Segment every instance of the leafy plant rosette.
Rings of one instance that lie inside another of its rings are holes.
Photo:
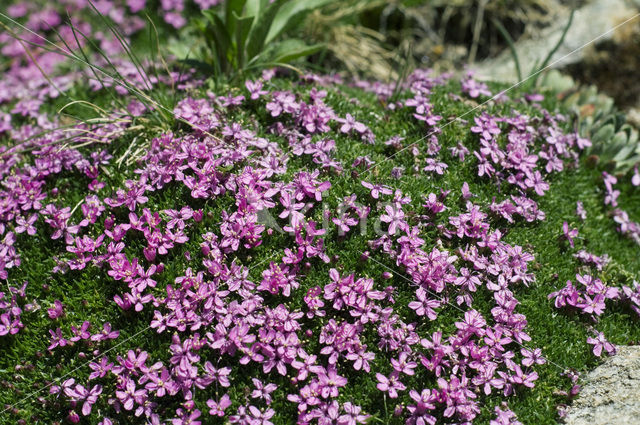
[[[255,71],[274,66],[287,66],[296,59],[305,57],[317,52],[323,48],[322,44],[309,45],[299,38],[284,38],[285,34],[299,25],[307,13],[331,2],[328,0],[276,0],[271,3],[267,0],[231,0],[224,3],[223,7],[204,10],[202,18],[195,20],[195,26],[204,39],[206,48],[201,52],[201,63],[218,81],[221,77],[234,78],[239,77],[250,71]]]

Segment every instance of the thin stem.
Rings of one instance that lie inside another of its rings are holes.
[[[517,76],[517,80],[520,81],[522,80],[522,76],[519,58],[517,51],[515,47],[515,42],[507,31],[505,27],[496,19],[492,19],[492,21],[507,43],[512,57],[513,58]]]
[[[474,29],[473,34],[473,38],[468,59],[469,63],[474,63],[476,55],[479,42],[480,34],[482,29],[484,16],[485,7],[487,3],[487,0],[480,0],[478,7]]]

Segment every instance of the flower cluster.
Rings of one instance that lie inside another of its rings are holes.
[[[529,227],[546,218],[537,201],[551,190],[551,175],[572,166],[588,140],[562,130],[566,118],[538,108],[539,115],[481,113],[458,126],[469,138],[449,144],[438,125],[444,117],[433,98],[451,77],[417,69],[401,85],[399,99],[392,101],[395,85],[307,74],[284,90],[269,71],[229,93],[177,92],[174,127],[150,139],[132,169],[120,170],[118,142],[135,120],[152,112],[113,79],[85,82],[91,90],[112,90],[126,100],[126,111],[114,111],[107,125],[76,124],[60,132],[60,122],[39,111],[57,93],[37,76],[27,91],[21,80],[38,73],[13,42],[1,38],[3,54],[20,59],[0,82],[0,134],[24,149],[0,147],[0,279],[13,279],[24,271],[29,245],[46,241],[56,253],[51,269],[57,279],[96,279],[119,321],[106,316],[86,321],[70,309],[71,301],[58,293],[45,301],[43,351],[62,360],[88,359],[88,376],[79,373],[49,387],[69,422],[100,418],[101,425],[137,422],[180,425],[225,421],[241,425],[271,425],[294,420],[303,425],[357,425],[394,413],[408,425],[473,422],[493,394],[506,399],[535,387],[546,358],[529,335],[527,317],[519,310],[518,292],[534,282],[532,247],[510,243],[503,225],[524,221]],[[356,110],[341,115],[328,92],[338,84],[348,84],[379,96],[390,113],[404,114],[428,132],[418,143],[401,133],[380,142],[377,123]],[[640,284],[612,288],[592,274],[579,273],[576,282],[550,295],[557,308],[575,309],[596,322],[610,302],[625,301],[640,315]],[[40,305],[25,302],[27,285],[0,293],[0,337],[14,339]],[[147,83],[135,65],[121,58],[107,35],[95,38],[114,55],[113,64],[134,87],[175,83],[181,89],[198,87],[199,80],[173,72]],[[133,35],[146,0],[99,2],[97,7]],[[474,176],[459,189],[431,187],[423,194],[405,180],[423,174],[428,181],[442,182],[452,174],[452,161],[466,161]],[[29,30],[42,31],[43,19],[69,42],[74,38],[60,14],[51,8],[40,12],[12,7],[12,17],[27,17]],[[640,226],[618,207],[617,177],[605,174],[606,204],[612,207],[621,233],[640,240]],[[61,90],[80,81],[80,73],[56,74],[58,62],[36,47],[33,52]],[[175,27],[183,26],[187,1],[161,0],[160,17]],[[131,328],[149,326],[155,348],[121,346]],[[583,265],[601,272],[611,263],[608,255],[597,256],[581,249],[572,255]],[[462,93],[472,98],[492,95],[487,86],[468,75],[461,80]],[[493,424],[518,424],[515,414],[505,404],[495,406]],[[595,355],[616,350],[598,331],[588,341]],[[584,242],[566,221],[561,236],[573,250]],[[490,202],[474,184],[489,179],[500,187]],[[89,132],[95,144],[61,149],[53,146],[70,138],[82,142]],[[392,158],[399,162],[382,174],[374,165]],[[370,392],[354,400],[353,388],[364,383]],[[218,0],[193,0],[201,8],[215,6]],[[75,1],[75,13],[88,8],[88,2]],[[578,204],[577,215],[586,221],[584,205]],[[360,261],[341,261],[345,253]],[[387,413],[387,398],[396,405]]]
[[[26,291],[27,281],[19,288],[11,286],[10,285],[8,294],[4,292],[0,292],[0,336],[10,335],[14,335],[20,331],[24,326],[21,317],[23,311],[18,302],[26,297]]]

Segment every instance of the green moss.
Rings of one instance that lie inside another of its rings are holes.
[[[92,267],[62,275],[52,274],[53,257],[65,249],[61,241],[49,241],[48,230],[40,230],[35,238],[19,237],[17,245],[24,264],[10,273],[10,282],[29,281],[28,300],[36,299],[41,309],[22,316],[27,327],[15,336],[0,338],[0,399],[0,405],[19,403],[19,416],[35,423],[52,423],[66,413],[65,405],[44,390],[40,395],[49,400],[45,406],[29,394],[46,383],[67,374],[83,382],[90,371],[77,354],[82,351],[90,358],[92,349],[114,347],[111,355],[139,347],[149,352],[151,362],[168,360],[169,333],[159,334],[148,328],[153,307],[148,304],[142,313],[122,312],[112,301],[114,295],[123,291],[126,286],[109,278],[105,271]],[[580,167],[550,176],[551,190],[538,200],[547,220],[535,224],[494,221],[492,226],[504,230],[506,243],[520,245],[535,254],[535,283],[513,289],[520,304],[516,310],[527,317],[532,347],[541,347],[549,363],[536,368],[540,376],[534,389],[519,389],[516,396],[505,399],[523,423],[556,424],[556,405],[567,401],[556,393],[569,387],[569,380],[560,374],[569,368],[584,372],[598,363],[586,341],[589,323],[582,318],[555,309],[547,294],[564,286],[567,279],[574,279],[581,266],[571,254],[582,248],[599,255],[607,253],[613,262],[600,276],[608,283],[616,286],[625,275],[640,276],[639,246],[619,235],[604,205],[600,173],[580,163]],[[445,189],[455,190],[446,203],[452,214],[463,209],[455,200],[464,181],[468,182],[478,205],[487,205],[493,197],[504,199],[509,193],[498,193],[495,182],[476,177],[475,160],[472,156],[462,163],[451,159],[446,149],[462,140],[470,149],[478,146],[474,136],[459,122],[447,126],[439,137],[443,158],[450,166],[443,177],[413,172],[414,158],[408,149],[386,160],[394,152],[382,142],[397,134],[424,147],[426,130],[405,110],[390,112],[371,94],[349,87],[329,87],[327,101],[340,116],[348,112],[371,127],[378,141],[373,147],[349,136],[331,133],[337,144],[337,158],[346,166],[342,175],[330,175],[332,187],[325,202],[334,209],[343,197],[356,193],[359,199],[367,199],[367,191],[351,173],[350,163],[359,155],[368,155],[378,164],[372,173],[361,178],[393,185],[412,197],[414,210],[419,208],[422,195]],[[368,240],[375,236],[371,225],[365,235],[351,233],[342,239],[330,234],[326,239],[327,254],[337,259],[330,264],[314,261],[311,269],[300,279],[301,287],[293,298],[269,298],[271,306],[284,301],[291,309],[302,307],[301,293],[310,287],[327,283],[329,268],[374,278],[379,289],[391,284],[397,289],[395,311],[409,322],[416,321],[419,334],[424,338],[439,330],[450,330],[462,314],[453,304],[442,308],[436,321],[422,321],[406,305],[413,297],[413,289],[393,262],[376,255],[377,262],[359,260]],[[167,268],[159,277],[155,295],[163,296],[165,288],[189,266],[198,267],[200,233],[217,230],[221,211],[232,206],[231,200],[194,201],[183,186],[171,183],[165,190],[151,193],[147,207],[154,211],[190,205],[204,208],[206,220],[188,230],[189,242],[178,246],[162,259]],[[373,416],[372,423],[399,424],[403,421],[391,415],[396,404],[409,401],[407,393],[396,401],[386,400],[375,388],[375,376],[349,372],[350,366],[342,367],[350,381],[341,393],[340,400],[358,403]],[[108,321],[122,331],[119,340],[90,347],[81,344],[43,356],[49,343],[49,329],[79,325],[86,319],[96,324]],[[640,340],[640,332],[634,312],[609,305],[606,315],[595,327],[604,332],[614,343],[627,344]],[[291,241],[291,236],[274,233],[257,250],[238,252],[238,259],[248,266],[276,258]],[[247,124],[257,122],[259,135],[275,140],[286,148],[286,142],[266,133],[265,127],[273,121],[265,112],[261,101],[231,112],[233,119]],[[290,376],[271,375],[280,388],[274,394],[274,407],[279,413],[275,425],[293,424],[296,406],[285,400]],[[459,116],[470,108],[466,104],[451,100],[447,93],[458,90],[457,82],[436,89],[431,100],[442,117]],[[73,206],[86,195],[86,181],[65,174],[50,184],[63,188],[62,203]],[[627,209],[634,220],[640,220],[640,192],[624,182],[620,184],[622,207]],[[241,367],[228,393],[236,401],[246,390],[252,377],[260,375],[260,367]],[[134,175],[133,168],[109,166],[111,177],[100,195],[105,196]],[[495,389],[491,396],[478,395],[485,403],[478,423],[487,423],[495,406],[505,400]],[[571,249],[559,239],[564,220],[581,230],[576,249]],[[488,105],[489,113],[508,113],[512,107],[525,114],[538,115],[539,111],[518,103]],[[435,377],[422,371],[415,376],[402,381],[410,387],[435,387]],[[45,311],[56,298],[64,303],[66,315],[52,323]],[[286,178],[298,171],[314,167],[307,157],[293,157]],[[273,80],[272,87],[305,93],[309,88],[287,80]],[[490,318],[491,299],[480,291],[473,306]],[[131,233],[126,237],[128,257],[141,256],[143,241],[131,238]],[[329,318],[319,318],[304,322],[316,337]],[[109,147],[116,158],[126,151],[131,135]],[[583,201],[589,218],[580,224],[574,212],[577,200]],[[199,405],[204,412],[204,399],[223,395],[210,388],[197,394]],[[408,173],[398,181],[388,177],[393,166],[404,166]],[[372,370],[389,373],[387,361],[378,357],[372,364]],[[360,336],[363,342],[373,347],[378,340],[371,329]],[[435,242],[436,232],[428,229],[423,236],[430,247]],[[109,96],[103,93],[94,100],[105,108],[111,103]],[[398,273],[386,282],[379,278],[388,267]],[[305,342],[311,351],[318,348],[317,337]],[[32,370],[14,370],[16,364],[33,364]],[[7,414],[0,423],[15,423],[17,416]],[[250,271],[254,280],[259,280],[263,266]],[[96,421],[102,412],[95,410],[87,423]],[[545,107],[554,107],[553,97],[548,97]],[[313,214],[319,222],[322,213],[318,207]],[[219,364],[236,366],[227,357]],[[170,411],[178,402],[162,405]],[[186,251],[195,258],[191,263],[185,257]],[[128,211],[120,210],[122,220]],[[78,86],[77,93],[88,93]],[[447,223],[443,217],[436,223]],[[92,233],[102,230],[98,225]]]

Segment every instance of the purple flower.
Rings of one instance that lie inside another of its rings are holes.
[[[417,390],[412,390],[409,392],[410,398],[417,404],[413,405],[408,405],[407,408],[411,415],[409,420],[417,425],[436,425],[436,418],[427,412],[436,408],[435,402],[438,402],[439,394],[437,391],[432,391],[428,389],[423,389],[419,394]]]
[[[427,316],[431,320],[435,320],[437,317],[437,312],[433,309],[440,307],[441,303],[438,299],[431,299],[427,296],[427,292],[421,287],[416,290],[416,297],[419,301],[413,301],[408,304],[409,308],[415,310],[418,316]]]
[[[217,382],[223,387],[229,387],[231,384],[229,378],[229,376],[232,370],[228,367],[215,368],[211,362],[207,361],[204,366],[204,369],[206,373],[204,382],[208,382],[206,386],[213,382]],[[204,384],[201,388],[205,388]]]
[[[534,173],[525,178],[524,182],[527,187],[533,188],[536,193],[540,196],[544,195],[545,191],[549,190],[549,184],[544,181],[540,172],[537,169]]]
[[[340,234],[343,234],[349,232],[350,228],[358,224],[358,220],[350,216],[350,215],[346,213],[339,216],[341,217],[332,218],[332,222],[337,226],[338,226]]]
[[[320,389],[320,393],[323,398],[333,398],[338,397],[339,393],[339,388],[344,387],[347,383],[347,379],[337,374],[335,367],[331,366],[325,371],[318,373],[318,381]]]
[[[473,77],[473,72],[467,72],[464,79],[461,80],[462,92],[468,94],[468,97],[475,98],[481,95],[487,96],[491,96],[492,93],[488,90],[488,86],[484,83],[476,81]]]
[[[261,399],[265,400],[266,404],[270,405],[272,400],[270,394],[277,389],[277,385],[272,383],[265,385],[260,380],[256,378],[251,378],[255,388],[252,392],[250,396],[253,398]]]
[[[85,320],[79,329],[72,325],[71,327],[72,333],[75,335],[69,339],[69,341],[74,342],[76,342],[82,339],[88,339],[92,336],[88,330],[90,326],[90,322],[86,321]]]
[[[92,371],[88,379],[90,380],[103,377],[113,368],[113,363],[109,363],[108,357],[104,356],[100,359],[100,363],[90,362],[89,366]]]
[[[490,425],[522,425],[522,423],[518,421],[515,413],[508,409],[504,410],[500,409],[497,405],[494,410],[496,414],[496,417],[490,421]]]
[[[63,305],[59,300],[55,300],[54,302],[54,306],[51,308],[47,309],[47,312],[50,319],[54,320],[63,315]]]
[[[640,174],[637,164],[634,168],[634,173],[631,180],[631,184],[634,186],[640,186]]]
[[[102,392],[103,389],[101,385],[96,385],[90,390],[79,384],[74,387],[66,387],[64,392],[68,397],[77,402],[84,401],[82,408],[82,415],[87,416],[91,413],[92,407],[97,401],[99,396]]]
[[[535,348],[534,350],[530,350],[522,347],[521,352],[523,356],[522,365],[529,367],[535,364],[546,364],[546,359],[542,355],[542,350],[539,348]]]
[[[49,330],[51,337],[51,342],[49,346],[48,345],[48,350],[52,350],[54,348],[59,346],[62,347],[66,346],[68,344],[68,340],[63,337],[61,329],[57,328],[55,332],[53,330]],[[2,322],[6,325],[6,329],[10,329],[8,319],[5,323],[5,319],[9,315],[1,315]],[[0,335],[2,335],[2,329],[0,326]],[[15,332],[9,332],[12,333],[17,333]],[[5,333],[6,335],[6,330]]]
[[[151,372],[146,375],[150,381],[145,386],[146,390],[155,392],[156,396],[161,397],[168,393],[170,394],[174,394],[178,391],[179,387],[177,383],[173,380],[167,368],[163,367],[159,374]]]
[[[587,216],[587,213],[582,202],[581,201],[577,201],[576,204],[576,214],[582,221],[586,220]]]
[[[423,171],[431,172],[434,171],[439,175],[443,175],[448,166],[446,163],[437,161],[433,158],[427,158],[426,160],[427,164],[423,169]]]
[[[134,402],[138,404],[143,404],[145,399],[147,395],[147,391],[143,389],[136,389],[135,383],[131,378],[126,378],[121,388],[115,392],[116,396],[123,406],[125,410],[132,410],[134,406]],[[174,425],[177,422],[174,420]],[[179,421],[178,424],[182,424]]]
[[[396,230],[404,230],[407,226],[406,222],[404,219],[405,215],[400,205],[396,204],[397,205],[386,205],[385,210],[386,214],[381,215],[380,218],[381,221],[389,224],[388,230],[389,234],[395,234]]]
[[[16,222],[17,226],[15,228],[15,232],[18,234],[25,232],[29,235],[35,235],[37,230],[33,225],[37,219],[38,215],[36,214],[31,214],[27,220],[22,216],[16,217]]]
[[[350,402],[346,402],[342,407],[345,413],[338,418],[337,425],[348,425],[365,424],[370,416],[371,415],[362,414],[361,412],[362,410],[360,406],[355,405]]]
[[[465,313],[463,322],[455,322],[455,326],[462,331],[469,333],[474,333],[480,336],[484,335],[485,331],[486,322],[480,313],[476,310],[470,310]]]
[[[258,80],[254,82],[250,80],[245,80],[245,88],[249,91],[250,95],[250,99],[256,100],[260,97],[269,93],[268,91],[262,89],[263,85],[262,81]]]
[[[297,360],[293,360],[291,364],[293,368],[297,369],[298,373],[297,380],[302,381],[306,380],[310,373],[318,374],[320,373],[324,373],[324,369],[316,363],[317,357],[316,355],[310,355],[305,352],[301,347],[298,351],[298,356],[302,361]]]
[[[192,411],[184,410],[181,408],[176,409],[177,418],[172,419],[172,425],[200,425],[203,423],[197,419],[201,416],[201,412],[197,409]]]
[[[368,129],[363,123],[356,121],[354,117],[347,113],[345,119],[339,118],[335,118],[336,121],[343,124],[339,130],[343,133],[348,133],[354,130],[359,133],[363,133]]]
[[[409,360],[409,356],[407,352],[403,351],[397,360],[392,358],[391,360],[391,364],[395,372],[399,373],[403,373],[410,376],[414,375],[413,369],[417,368],[417,363],[413,361]]]
[[[605,296],[602,294],[597,294],[592,298],[588,295],[584,294],[583,296],[584,300],[580,303],[577,304],[577,307],[581,308],[584,313],[600,315],[603,313],[606,307],[605,304]]]
[[[288,192],[283,192],[280,198],[280,204],[286,209],[280,213],[279,217],[283,219],[289,217],[290,219],[290,223],[294,226],[302,221],[304,217],[302,213],[298,212],[305,207],[305,203],[301,202],[297,203],[295,202],[295,198]]]
[[[372,184],[368,182],[364,181],[361,181],[362,186],[363,186],[371,191],[371,195],[374,199],[378,199],[381,195],[389,195],[393,193],[391,189],[387,186],[382,185],[378,184]]]
[[[578,230],[576,229],[569,229],[569,228],[567,221],[563,222],[563,231],[564,237],[568,240],[571,247],[573,248],[574,246],[574,240],[572,240],[578,236]]]
[[[377,387],[380,391],[384,392],[388,392],[390,398],[398,398],[398,391],[402,391],[406,389],[406,387],[403,383],[399,381],[399,375],[397,371],[393,371],[388,378],[386,376],[376,372],[376,377],[378,381]]]
[[[295,95],[289,92],[274,92],[272,96],[273,96],[272,101],[266,104],[266,109],[270,112],[272,117],[277,117],[283,112],[289,113],[293,113],[299,110],[300,106],[299,104],[295,102]]]
[[[210,409],[209,414],[213,416],[217,416],[221,417],[225,416],[225,410],[232,404],[228,394],[224,394],[218,402],[211,399],[207,400],[206,404]]]
[[[90,339],[93,341],[100,341],[110,339],[115,339],[119,337],[119,331],[113,331],[109,322],[107,322],[103,324],[103,330],[99,333],[92,335]]]
[[[363,370],[370,373],[370,367],[369,362],[375,358],[375,354],[371,352],[365,352],[363,348],[357,352],[347,353],[346,358],[354,362],[353,366],[355,370]]]
[[[489,142],[493,141],[496,136],[501,133],[501,131],[496,122],[494,118],[486,113],[484,113],[479,117],[475,117],[474,120],[476,124],[470,128],[471,132],[480,134],[483,140]]]
[[[450,153],[452,157],[458,157],[459,162],[464,162],[466,155],[470,154],[470,151],[466,148],[462,142],[458,142],[458,144],[454,147],[452,147],[448,148]]]
[[[588,337],[586,342],[593,345],[593,351],[594,355],[600,357],[603,349],[610,355],[616,354],[616,347],[607,340],[602,332],[597,332],[596,330],[595,334],[596,334],[595,338],[593,337]]]
[[[275,414],[275,410],[268,408],[262,411],[253,405],[249,406],[249,411],[252,419],[248,422],[252,425],[274,425],[270,420]]]

